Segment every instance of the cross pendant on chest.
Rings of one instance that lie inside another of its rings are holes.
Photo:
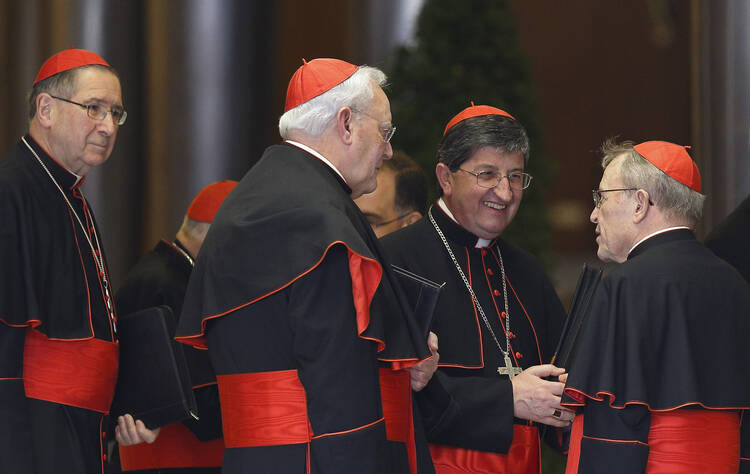
[[[514,367],[507,353],[504,357],[505,367],[498,367],[497,371],[501,375],[508,375],[510,379],[522,372],[522,369],[519,367]]]

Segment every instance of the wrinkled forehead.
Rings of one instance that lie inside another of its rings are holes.
[[[610,185],[614,183],[618,183],[618,184],[622,182],[621,171],[622,163],[625,158],[624,154],[613,159],[607,166],[604,170],[601,180],[601,183]],[[599,188],[604,189],[604,186]]]

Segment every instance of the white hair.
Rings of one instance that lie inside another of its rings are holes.
[[[373,82],[380,87],[384,86],[387,79],[385,74],[379,69],[368,66],[360,66],[355,73],[344,81],[322,94],[285,112],[279,119],[279,131],[282,138],[287,139],[291,131],[300,130],[314,137],[318,137],[332,124],[338,111],[344,107],[349,107],[357,111],[366,111],[370,106],[374,95],[372,87]]]

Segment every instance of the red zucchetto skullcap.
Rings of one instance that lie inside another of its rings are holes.
[[[229,193],[233,190],[238,183],[232,180],[223,180],[211,184],[203,188],[192,201],[186,213],[187,217],[195,221],[209,223],[213,221],[214,217],[220,206]]]
[[[649,141],[634,146],[634,150],[659,169],[672,178],[681,183],[700,193],[701,191],[701,178],[698,169],[696,165],[687,152],[690,147],[678,145],[663,141]]]
[[[299,67],[290,80],[288,87],[284,112],[296,107],[325,92],[349,78],[359,67],[341,60],[329,58],[318,58],[308,62],[303,59],[303,65]]]
[[[446,126],[444,131],[444,135],[454,126],[458,123],[472,117],[490,115],[498,115],[508,117],[515,120],[513,116],[506,112],[498,108],[485,105],[474,105],[473,101],[471,101],[471,105],[463,110],[451,119]]]
[[[111,67],[105,60],[95,53],[87,50],[71,48],[60,52],[47,59],[42,66],[34,82],[34,85],[39,82],[51,76],[61,72],[83,66],[94,65],[99,65]]]

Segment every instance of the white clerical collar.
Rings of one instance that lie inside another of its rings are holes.
[[[441,210],[446,213],[450,219],[460,226],[460,225],[447,206],[441,196],[437,203]],[[475,245],[476,248],[481,248],[489,246],[492,240],[482,239],[484,238],[478,238],[477,242]]]
[[[639,245],[643,242],[657,235],[671,231],[683,229],[690,230],[689,226],[675,226],[673,227],[665,228],[652,233],[644,237],[637,242],[633,245],[628,253],[629,254]]]
[[[285,140],[285,142],[291,145],[298,147],[311,154],[320,160],[328,166],[348,185],[345,178],[342,174],[333,164],[317,151],[306,145],[292,140]]]

